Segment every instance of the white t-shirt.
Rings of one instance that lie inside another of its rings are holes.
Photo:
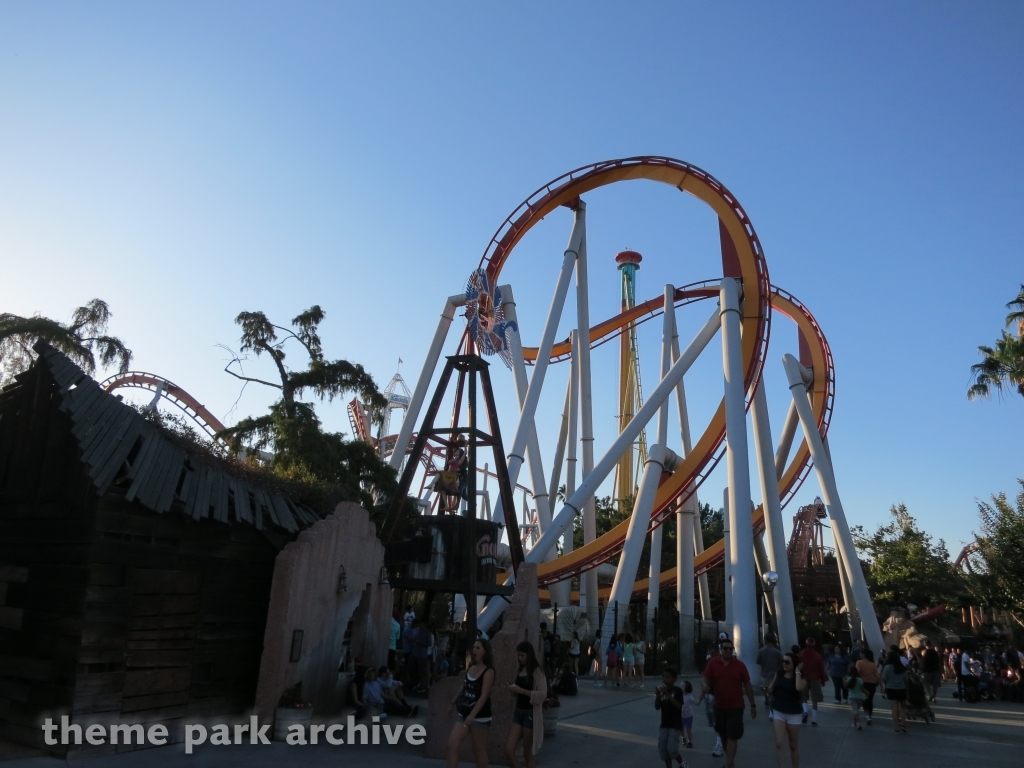
[[[971,665],[972,659],[966,652],[962,654],[961,665],[961,675],[966,676],[970,676],[973,674],[971,670]]]

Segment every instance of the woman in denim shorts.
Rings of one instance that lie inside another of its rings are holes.
[[[449,736],[447,747],[447,768],[457,768],[461,744],[468,735],[471,739],[477,768],[488,768],[487,747],[487,730],[491,726],[492,715],[490,698],[495,676],[492,651],[488,640],[477,639],[471,649],[471,665],[467,671],[462,690],[448,708],[449,719],[456,710],[459,717]]]
[[[799,738],[803,715],[801,693],[807,688],[807,682],[802,678],[801,671],[803,665],[798,656],[792,652],[784,655],[781,670],[775,677],[770,687],[771,707],[775,739],[776,759],[778,765],[782,765],[782,755],[787,746],[792,767],[799,768],[800,763]]]
[[[504,750],[511,768],[518,768],[519,764],[516,755],[517,744],[522,740],[524,761],[527,768],[536,768],[535,755],[543,736],[543,723],[535,723],[535,709],[542,704],[547,695],[547,685],[543,670],[538,661],[532,644],[524,640],[516,646],[518,666],[514,683],[507,688],[516,697],[513,712],[512,722]]]

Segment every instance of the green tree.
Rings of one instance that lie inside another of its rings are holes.
[[[978,502],[981,530],[981,535],[977,537],[978,551],[981,567],[975,575],[969,577],[972,593],[988,607],[1009,610],[1020,624],[1024,610],[1024,480],[1018,480],[1022,487],[1013,504],[1004,492],[992,496],[992,502]]]
[[[0,385],[6,384],[17,374],[27,369],[36,358],[32,346],[41,339],[66,355],[92,376],[97,370],[97,357],[100,367],[117,366],[119,372],[127,372],[133,355],[120,338],[106,334],[111,314],[108,305],[100,299],[94,299],[74,310],[68,324],[38,315],[24,317],[9,313],[0,313]]]
[[[934,544],[931,536],[918,528],[917,523],[904,504],[891,507],[892,521],[887,525],[881,526],[869,537],[861,526],[854,527],[856,546],[867,558],[867,580],[878,609],[901,606],[911,603],[921,606],[958,605],[964,593],[963,578],[950,561],[949,554],[943,539]]]
[[[235,320],[242,329],[240,343],[241,353],[251,352],[257,357],[267,355],[274,364],[278,381],[273,381],[245,375],[232,369],[242,367],[243,358],[235,355],[225,368],[226,372],[247,383],[256,383],[278,389],[282,397],[271,405],[266,415],[246,418],[218,435],[228,440],[231,453],[237,455],[245,449],[269,450],[274,454],[269,464],[280,476],[290,479],[335,486],[341,498],[360,501],[371,510],[376,496],[389,496],[397,487],[394,470],[380,458],[370,445],[360,440],[346,440],[343,434],[324,430],[313,403],[300,400],[306,393],[321,401],[330,401],[348,392],[358,393],[373,420],[379,421],[386,404],[373,379],[361,366],[344,360],[326,360],[317,328],[326,314],[319,306],[314,306],[292,319],[290,328],[272,324],[263,312],[241,312]],[[298,343],[306,358],[304,368],[292,370],[286,364],[285,345],[290,342]]]
[[[610,496],[595,498],[595,517],[597,536],[600,537],[628,519],[632,513],[634,502],[632,497],[622,500],[619,504],[615,504]],[[723,514],[721,509],[715,510],[708,504],[701,502],[699,506],[703,531],[705,548],[709,547],[723,537]],[[677,535],[675,515],[671,515],[669,520],[661,526],[663,532],[661,560],[661,568],[663,572],[676,566],[676,540]],[[638,568],[638,579],[646,578],[649,572],[650,554],[650,537],[645,542]],[[580,514],[574,522],[574,549],[582,548],[584,540],[582,517]],[[559,492],[559,497],[564,498],[564,486]]]
[[[700,503],[699,507],[704,546],[707,548],[724,538],[724,511],[722,508],[714,509],[708,504],[704,503]]]
[[[1004,387],[1012,387],[1024,398],[1024,284],[1017,297],[1006,305],[1010,311],[1005,320],[1005,327],[1017,324],[1017,336],[1003,331],[993,346],[979,346],[982,362],[972,365],[971,370],[974,383],[968,390],[968,399],[972,400],[981,397],[990,397],[992,387],[1001,394]]]

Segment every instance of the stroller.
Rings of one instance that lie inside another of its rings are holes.
[[[915,670],[907,670],[906,675],[907,709],[907,715],[910,720],[920,718],[926,723],[931,723],[935,721],[935,716],[929,705],[927,691],[919,673]]]

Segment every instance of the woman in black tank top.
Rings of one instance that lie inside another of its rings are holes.
[[[447,748],[447,768],[457,768],[461,744],[467,735],[471,737],[477,768],[487,768],[488,764],[486,749],[488,731],[492,718],[490,697],[494,681],[493,655],[489,642],[479,638],[473,645],[471,652],[472,663],[467,671],[463,687],[459,695],[451,704],[447,712],[450,718],[457,709],[459,717],[449,737]]]
[[[803,715],[803,707],[801,693],[807,688],[801,674],[802,663],[796,654],[790,652],[783,656],[781,669],[776,675],[770,686],[771,703],[777,764],[783,765],[782,753],[788,750],[792,768],[800,768],[799,738]]]
[[[515,701],[512,722],[504,749],[505,754],[511,768],[519,768],[516,752],[517,746],[521,739],[523,746],[523,756],[526,768],[536,768],[535,753],[543,734],[543,723],[534,723],[534,701],[541,700],[546,696],[547,688],[546,679],[537,659],[535,651],[531,643],[524,641],[517,646],[518,667],[515,682],[507,688],[515,697]]]

